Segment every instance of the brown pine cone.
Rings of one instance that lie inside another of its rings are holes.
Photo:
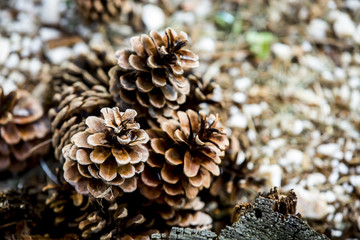
[[[213,107],[217,106],[221,107],[221,103],[217,101],[213,100],[214,90],[214,89],[218,87],[218,85],[213,78],[208,82],[204,82],[204,79],[193,74],[189,74],[191,75],[185,76],[189,79],[190,83],[190,93],[187,98],[186,102],[180,106],[180,109],[185,111],[188,109],[192,109],[196,111],[200,111],[202,107],[201,108],[201,104],[207,104],[212,106]]]
[[[210,228],[212,223],[211,217],[202,211],[205,205],[200,199],[201,198],[197,197],[191,200],[187,199],[184,205],[179,209],[180,206],[171,207],[168,205],[160,204],[156,206],[158,214],[164,219],[167,225],[172,226],[190,227],[203,228]]]
[[[0,170],[21,171],[26,167],[26,160],[36,155],[45,155],[49,149],[49,144],[45,145],[40,148],[34,147],[44,141],[50,130],[48,120],[44,116],[42,105],[25,90],[20,90],[14,91],[8,94],[4,94],[3,90],[0,86],[0,130],[1,134],[0,143]]]
[[[54,70],[53,74],[53,78],[49,86],[47,99],[48,99],[47,107],[52,107],[49,111],[49,117],[51,121],[51,128],[53,133],[52,142],[55,149],[55,155],[57,159],[63,161],[61,150],[66,144],[70,143],[71,136],[75,133],[85,129],[84,120],[87,116],[100,114],[100,108],[107,107],[113,105],[111,96],[107,89],[109,81],[107,74],[108,71],[114,63],[105,51],[98,49],[93,49],[88,55],[81,55],[68,62],[63,68]]]
[[[230,146],[225,153],[225,156],[221,164],[221,168],[222,174],[214,179],[214,181],[210,189],[210,194],[213,196],[219,196],[221,200],[221,204],[225,206],[231,206],[231,209],[240,199],[240,197],[244,197],[246,191],[245,186],[247,179],[252,171],[247,168],[250,159],[243,146],[240,142],[238,138],[233,134],[230,140]]]
[[[105,1],[101,0],[76,0],[78,11],[81,15],[84,20],[90,23],[95,22],[101,22],[108,23],[113,20],[128,20],[125,22],[130,22],[130,20],[135,18],[139,16],[134,16],[133,5],[132,1],[126,0],[113,0],[109,1],[109,0]]]
[[[68,184],[59,186],[51,185],[46,186],[43,190],[47,192],[48,196],[46,200],[46,208],[42,213],[41,217],[42,221],[38,227],[41,228],[41,233],[46,233],[53,237],[59,238],[63,237],[64,232],[69,233],[80,233],[81,237],[85,239],[127,239],[135,239],[147,237],[158,231],[151,230],[153,223],[153,218],[146,217],[142,212],[149,216],[147,209],[139,208],[141,196],[129,196],[125,199],[117,199],[113,202],[101,201],[94,201],[91,197],[85,196],[77,192]]]
[[[140,190],[145,197],[152,199],[163,198],[165,203],[173,207],[177,206],[181,208],[185,203],[186,199],[194,199],[203,187],[209,188],[211,183],[211,175],[218,176],[220,172],[219,164],[226,148],[229,144],[229,141],[222,126],[214,115],[210,115],[209,117],[201,116],[193,110],[188,110],[185,112],[179,111],[177,114],[179,120],[163,120],[161,123],[161,129],[151,129],[147,130],[151,140],[151,153],[144,171],[141,176],[142,183]]]
[[[71,144],[66,145],[62,150],[63,155],[66,160],[63,166],[65,180],[76,187],[76,190],[80,193],[85,194],[89,193],[96,198],[101,198],[112,199],[122,192],[134,192],[137,188],[137,174],[141,173],[144,169],[144,163],[148,158],[149,154],[147,148],[143,145],[150,139],[144,130],[140,129],[140,125],[134,121],[136,115],[136,111],[131,109],[121,112],[116,108],[103,108],[101,112],[104,118],[92,116],[85,119],[86,129],[73,135],[71,139]]]
[[[151,234],[158,233],[158,231],[151,229],[153,222],[151,218],[146,218],[141,212],[141,210],[132,206],[131,202],[127,203],[119,202],[113,202],[111,203],[104,203],[105,212],[100,209],[91,212],[85,219],[80,222],[78,226],[81,231],[81,236],[85,239],[99,239],[103,240],[118,239],[126,239],[130,240],[135,239],[150,239]]]
[[[72,231],[68,229],[77,229],[79,222],[85,219],[87,214],[92,210],[91,202],[90,198],[79,193],[74,190],[71,186],[67,184],[58,186],[50,184],[43,188],[43,191],[47,193],[48,195],[45,202],[46,207],[43,214],[42,218],[47,220],[49,225],[50,224],[59,228],[62,224],[67,226],[63,226],[66,231]]]
[[[193,53],[189,50],[183,48],[188,44],[187,35],[183,32],[177,33],[170,28],[167,28],[163,37],[155,31],[151,31],[149,35],[142,35],[131,38],[131,49],[123,49],[116,52],[118,65],[112,68],[109,73],[110,77],[110,91],[114,97],[114,99],[120,108],[137,105],[138,112],[148,109],[151,116],[156,117],[160,114],[170,118],[173,114],[174,110],[178,109],[180,104],[185,103],[186,97],[190,91],[190,82],[183,75],[186,70],[199,66],[198,56]]]

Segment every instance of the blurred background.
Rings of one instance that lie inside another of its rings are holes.
[[[202,106],[204,111],[219,113],[228,130],[239,143],[231,161],[233,171],[223,173],[224,178],[217,182],[218,189],[226,185],[226,191],[221,197],[231,211],[233,204],[240,201],[246,202],[254,199],[259,191],[267,191],[275,185],[284,190],[294,189],[298,197],[297,211],[318,231],[334,239],[360,239],[360,0],[213,0],[167,0],[119,1],[119,9],[106,9],[106,0],[98,1],[99,7],[90,13],[85,2],[97,0],[0,0],[0,84],[6,93],[18,88],[26,88],[39,99],[43,98],[46,85],[51,79],[50,71],[55,66],[62,65],[71,57],[86,53],[93,47],[106,49],[114,55],[116,50],[129,46],[129,37],[157,29],[162,33],[167,26],[187,33],[191,41],[188,47],[200,56],[200,67],[194,71],[206,82],[215,81],[216,87],[211,99],[220,104],[221,108],[214,109],[206,104]],[[214,227],[221,226],[222,211],[215,211],[222,203],[214,200],[206,206],[215,220]],[[210,190],[215,195],[219,190],[215,187]]]

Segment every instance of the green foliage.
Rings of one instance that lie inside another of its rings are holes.
[[[272,34],[268,32],[264,32],[248,31],[245,37],[247,42],[250,46],[250,51],[256,55],[259,59],[265,59],[269,57],[271,44],[275,41],[276,37]]]

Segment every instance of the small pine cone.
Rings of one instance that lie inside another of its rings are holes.
[[[127,196],[129,198],[123,199],[118,199],[113,202],[102,202],[101,205],[96,205],[94,210],[85,217],[78,225],[81,232],[81,236],[85,239],[99,239],[103,240],[118,239],[150,239],[149,236],[154,233],[158,233],[158,231],[152,229],[154,216],[152,216],[147,213],[147,215],[142,213],[144,211],[146,212],[143,208],[139,209],[140,204],[137,197]],[[102,210],[106,208],[106,211]]]
[[[247,190],[246,185],[249,180],[248,178],[253,171],[247,168],[249,160],[249,154],[245,153],[244,149],[244,145],[240,143],[239,139],[233,134],[230,139],[230,146],[225,153],[225,156],[221,164],[222,174],[214,179],[214,181],[210,189],[210,194],[213,196],[219,196],[221,204],[224,206],[231,206],[231,207],[239,201],[240,197],[244,197]]]
[[[100,22],[109,23],[113,19],[119,18],[120,15],[129,15],[132,11],[131,1],[127,0],[113,0],[109,1],[109,0],[105,1],[101,0],[76,0],[78,11],[81,15],[83,19],[89,22]]]
[[[53,225],[57,227],[64,225],[63,227],[68,230],[69,228],[73,230],[77,228],[80,221],[84,220],[91,209],[91,203],[90,198],[79,193],[74,190],[70,185],[66,184],[67,185],[56,186],[58,185],[48,185],[43,188],[43,191],[47,193],[48,195],[45,202],[46,207],[43,213],[42,218],[49,222]]]
[[[213,115],[200,117],[199,114],[192,110],[184,112],[180,111],[177,114],[179,120],[163,120],[161,123],[161,129],[151,129],[147,131],[151,140],[151,153],[144,171],[141,176],[142,183],[140,190],[144,196],[150,199],[156,199],[163,196],[165,202],[172,207],[177,206],[181,206],[185,203],[186,199],[194,199],[203,187],[209,188],[211,183],[211,175],[218,176],[220,172],[219,164],[226,148],[230,143],[217,117]]]
[[[71,139],[71,144],[67,145],[61,150],[66,160],[63,166],[65,180],[76,187],[76,190],[80,193],[85,194],[89,193],[96,198],[105,198],[109,200],[116,196],[123,191],[126,192],[134,192],[137,188],[137,174],[141,173],[144,169],[144,162],[147,161],[149,154],[147,148],[143,145],[150,139],[144,130],[140,129],[140,125],[134,121],[136,115],[136,111],[131,109],[121,112],[116,108],[103,108],[101,111],[103,118],[92,116],[88,117],[85,122],[87,128],[73,135]]]
[[[186,77],[189,79],[191,88],[190,89],[190,93],[185,103],[181,105],[180,109],[185,109],[183,110],[192,109],[196,111],[202,110],[201,109],[201,104],[208,104],[214,106],[221,106],[221,103],[213,99],[214,93],[215,88],[217,88],[219,84],[216,84],[214,78],[207,82],[204,82],[204,79],[193,74],[190,74],[190,75]]]
[[[21,171],[26,167],[26,160],[27,160],[36,155],[44,155],[48,152],[49,146],[48,144],[41,148],[35,148],[36,145],[44,141],[50,130],[48,120],[43,115],[43,109],[40,103],[25,90],[20,90],[14,91],[8,94],[4,94],[3,90],[0,86],[0,132],[1,136],[0,141],[0,170]]]
[[[109,80],[107,73],[110,68],[114,63],[105,51],[98,49],[93,49],[88,55],[81,55],[68,62],[63,68],[54,70],[53,74],[53,78],[50,83],[47,97],[48,101],[47,105],[52,108],[49,111],[49,117],[51,121],[51,128],[53,133],[52,142],[55,149],[55,157],[61,161],[63,161],[61,150],[66,144],[70,143],[71,136],[75,133],[85,129],[84,119],[88,116],[93,115],[99,115],[101,108],[113,105],[111,94],[107,91]]]
[[[158,206],[154,206],[158,208],[157,212],[165,221],[168,226],[194,227],[199,228],[207,228],[211,227],[212,221],[211,217],[202,211],[205,205],[200,199],[201,198],[197,197],[191,200],[187,199],[184,205],[179,209],[180,206],[170,207],[169,205],[159,204]]]
[[[177,33],[169,27],[162,38],[156,31],[151,31],[149,35],[142,35],[131,38],[131,49],[123,49],[116,52],[118,65],[112,68],[109,73],[110,77],[110,91],[114,97],[115,102],[122,108],[124,107],[137,105],[136,109],[139,109],[139,112],[148,109],[151,116],[155,118],[160,115],[171,117],[174,111],[179,108],[179,105],[185,103],[186,97],[190,91],[190,84],[188,79],[183,76],[185,70],[199,66],[198,56],[183,47],[188,44],[187,35],[183,32]]]

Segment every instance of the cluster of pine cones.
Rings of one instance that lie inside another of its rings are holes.
[[[207,228],[212,225],[212,218],[203,211],[205,203],[200,199],[200,194],[206,190],[217,196],[224,181],[234,182],[235,177],[222,169],[230,164],[239,150],[238,143],[229,148],[230,143],[226,130],[217,115],[205,115],[200,110],[201,103],[211,103],[215,82],[205,84],[201,77],[193,75],[193,69],[199,66],[199,57],[187,48],[188,35],[169,28],[162,34],[155,31],[130,38],[130,48],[117,50],[115,59],[106,50],[93,48],[90,54],[80,55],[58,68],[53,69],[45,108],[25,90],[19,90],[5,94],[0,87],[0,171],[18,172],[31,167],[31,162],[49,153],[49,143],[51,139],[54,154],[61,166],[58,185],[49,185],[44,190],[48,195],[46,202],[49,224],[76,229],[84,239],[143,239],[156,232],[168,230],[172,226]],[[120,0],[107,5],[108,12],[112,13],[122,4]],[[101,3],[82,7],[101,8]],[[93,20],[97,15],[93,14],[86,17]],[[224,158],[231,159],[224,164]],[[229,149],[235,150],[229,154]]]
[[[148,223],[143,213],[154,211],[159,217],[158,221],[174,226],[209,227],[212,219],[202,211],[204,203],[200,201],[199,192],[205,188],[209,188],[214,176],[219,176],[221,160],[229,143],[228,137],[217,116],[199,114],[199,105],[206,100],[207,92],[202,93],[203,89],[200,79],[193,76],[191,70],[199,65],[198,56],[184,47],[188,46],[188,36],[183,32],[178,33],[169,27],[162,36],[157,32],[151,31],[149,35],[143,34],[130,39],[131,47],[116,52],[116,63],[112,61],[106,53],[93,49],[93,56],[80,56],[73,60],[55,74],[52,83],[53,95],[53,106],[49,112],[53,136],[52,141],[56,156],[63,164],[63,174],[65,181],[74,186],[76,192],[94,199],[104,199],[116,213],[119,209],[113,204],[122,205],[129,215],[136,214],[130,211],[140,211],[142,215],[141,222]],[[100,232],[107,236],[109,232],[100,231],[98,228],[108,229],[107,224],[121,220],[117,213],[110,222],[101,217],[94,219],[96,214],[89,219],[81,221],[80,226],[96,225],[97,229],[83,231],[83,238]],[[111,229],[111,235],[122,234],[124,229]],[[138,207],[130,208],[134,201],[129,202],[133,197]],[[126,223],[124,228],[132,224]],[[151,220],[156,220],[152,215]]]

